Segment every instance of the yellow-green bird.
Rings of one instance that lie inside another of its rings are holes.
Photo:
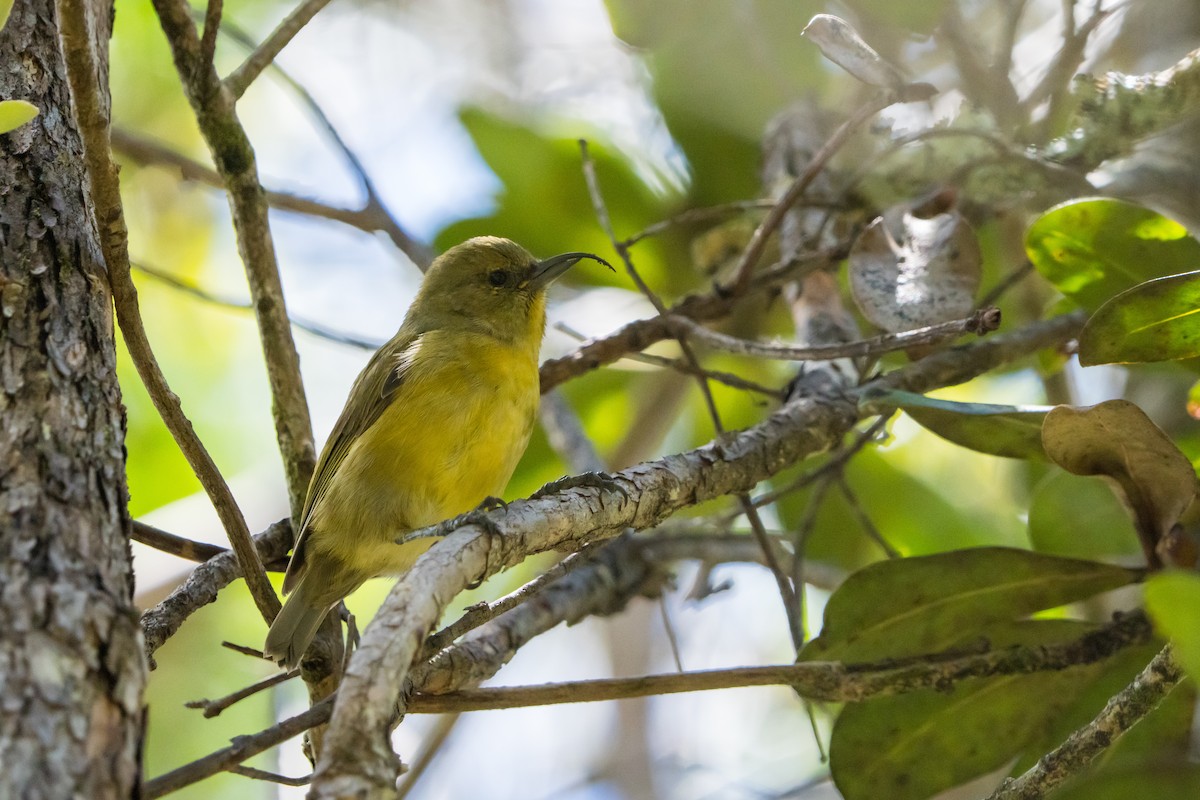
[[[518,244],[504,238],[478,237],[450,249],[433,262],[397,334],[376,352],[353,385],[343,411],[322,451],[309,487],[296,542],[282,585],[287,601],[269,629],[264,654],[290,668],[299,662],[328,610],[371,577],[402,574],[432,542],[427,539],[399,545],[394,542],[401,534],[464,513],[503,491],[529,441],[539,401],[538,355],[545,325],[546,288],[583,257],[607,263],[592,254],[571,252],[539,261]]]

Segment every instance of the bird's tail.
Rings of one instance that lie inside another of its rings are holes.
[[[322,603],[308,591],[311,581],[301,580],[284,604],[269,630],[264,646],[264,655],[289,670],[296,666],[312,641],[326,614],[331,606]]]

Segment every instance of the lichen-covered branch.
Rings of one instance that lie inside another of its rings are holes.
[[[493,511],[491,518],[503,535],[488,537],[471,523],[457,527],[423,556],[415,567],[397,583],[367,631],[347,671],[314,782],[314,798],[385,796],[394,785],[396,760],[388,741],[392,705],[397,702],[426,632],[435,625],[443,609],[467,585],[539,551],[567,547],[611,537],[630,527],[638,530],[651,527],[679,509],[727,494],[744,492],[792,463],[833,446],[858,420],[857,396],[881,384],[918,391],[960,382],[1075,335],[1083,322],[1082,315],[1072,314],[935,355],[844,395],[794,399],[753,427],[723,437],[698,450],[640,464],[615,474],[613,488],[574,488],[510,505],[503,515]]]
[[[1070,133],[1049,144],[1043,153],[1049,160],[1088,171],[1113,158],[1130,153],[1138,141],[1165,130],[1200,109],[1200,50],[1193,50],[1168,69],[1141,75],[1130,75],[1111,71],[1098,79],[1078,75],[1074,87],[1078,109],[1073,119]]]
[[[1033,767],[1017,778],[1006,781],[988,800],[1039,800],[1069,778],[1079,773],[1110,747],[1131,728],[1157,707],[1183,677],[1183,672],[1171,655],[1171,647],[1167,646],[1155,656],[1127,687],[1110,699],[1103,710],[1089,723],[1076,731],[1059,747],[1043,756]]]

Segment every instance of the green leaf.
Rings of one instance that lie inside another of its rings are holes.
[[[3,29],[7,22],[12,9],[14,0],[0,0],[0,30]]]
[[[1074,474],[1108,476],[1119,484],[1135,516],[1135,521],[1146,549],[1151,550],[1160,537],[1166,536],[1193,500],[1200,486],[1190,461],[1158,427],[1133,403],[1118,398],[1083,410],[1060,405],[1048,413],[1043,426],[1043,443],[1046,453],[1053,461]]]
[[[1101,556],[1133,555],[1140,552],[1137,535],[1127,511],[1108,483],[1093,477],[1078,476],[1055,468],[1035,487],[1028,510],[1028,529],[1031,547],[1038,552],[1067,557],[1085,558]]]
[[[1102,668],[1097,664],[1056,671],[961,681],[947,691],[923,690],[847,705],[834,724],[830,745],[831,769],[835,784],[847,800],[886,798],[890,800],[921,800],[1005,765],[1074,701]],[[1095,629],[1095,625],[1067,620],[1034,620],[1004,624],[989,631],[988,638],[994,648],[1049,645],[1074,640]]]
[[[897,390],[888,390],[882,401],[892,403],[902,409],[923,427],[943,438],[968,449],[992,455],[1016,458],[1045,458],[1041,438],[1042,422],[1051,407],[1002,405],[953,402]]]
[[[1148,281],[1123,292],[1102,305],[1086,324],[1079,340],[1079,360],[1085,366],[1112,363],[1149,362],[1190,358],[1200,355],[1200,270]]]
[[[1189,674],[1195,679],[1200,679],[1200,574],[1178,571],[1170,571],[1153,576],[1146,584],[1144,597],[1147,609],[1159,630],[1171,638],[1174,647],[1175,657]]]
[[[486,216],[454,222],[438,233],[435,244],[439,252],[474,235],[489,234],[510,237],[538,255],[553,254],[566,248],[606,255],[617,264],[609,240],[598,224],[583,174],[578,136],[555,136],[477,108],[465,108],[460,111],[461,120],[485,162],[504,186],[496,198],[496,208]],[[668,214],[676,198],[656,195],[635,173],[628,161],[601,141],[589,141],[588,150],[617,235],[629,235]],[[669,236],[647,240],[645,250],[639,252],[638,265],[647,281],[668,294],[693,289],[694,276],[685,266],[687,250]],[[575,270],[570,280],[628,287],[625,274],[601,270]]]
[[[1186,272],[1200,266],[1200,244],[1180,224],[1144,207],[1124,201],[1104,197],[1071,201],[1050,209],[1031,225],[1026,235],[1026,252],[1036,269],[1064,294],[1083,307],[1094,311],[1115,295],[1151,279]]]
[[[1024,617],[1034,612],[1070,603],[1141,579],[1142,571],[1094,562],[1061,558],[1010,548],[975,548],[934,555],[879,562],[852,574],[833,594],[826,605],[822,633],[801,650],[800,661],[839,660],[848,664],[937,652],[970,635],[986,635],[995,623]]]
[[[935,488],[936,481],[923,480],[901,465],[892,453],[883,454],[869,448],[855,457],[846,467],[846,475],[857,501],[857,509],[838,491],[825,492],[816,514],[816,523],[806,545],[806,554],[809,558],[836,565],[848,573],[879,560],[882,554],[878,545],[861,531],[860,513],[865,513],[879,529],[885,531],[888,541],[905,555],[925,555],[966,548],[1020,542],[1022,535],[1020,522],[1009,515],[988,514],[982,506],[956,503]],[[814,500],[813,486],[785,494],[777,504],[781,525],[793,531],[803,524]],[[773,487],[784,487],[808,466],[794,473],[780,476],[771,483]],[[905,503],[896,503],[896,497],[905,497]]]
[[[29,122],[39,114],[39,110],[35,105],[23,100],[5,100],[0,102],[0,134],[9,132]]]
[[[1151,798],[1155,800],[1193,800],[1200,795],[1200,765],[1185,763],[1178,761],[1173,763],[1151,758],[1137,767],[1114,771],[1102,771],[1091,777],[1086,777],[1073,782],[1053,795],[1054,800],[1128,800],[1132,798]]]

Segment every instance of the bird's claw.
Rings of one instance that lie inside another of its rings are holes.
[[[620,493],[624,499],[629,500],[629,494],[617,479],[607,473],[598,472],[586,472],[557,479],[546,484],[531,495],[531,499],[537,499],[563,490],[575,488],[593,488],[603,491],[608,491]]]

